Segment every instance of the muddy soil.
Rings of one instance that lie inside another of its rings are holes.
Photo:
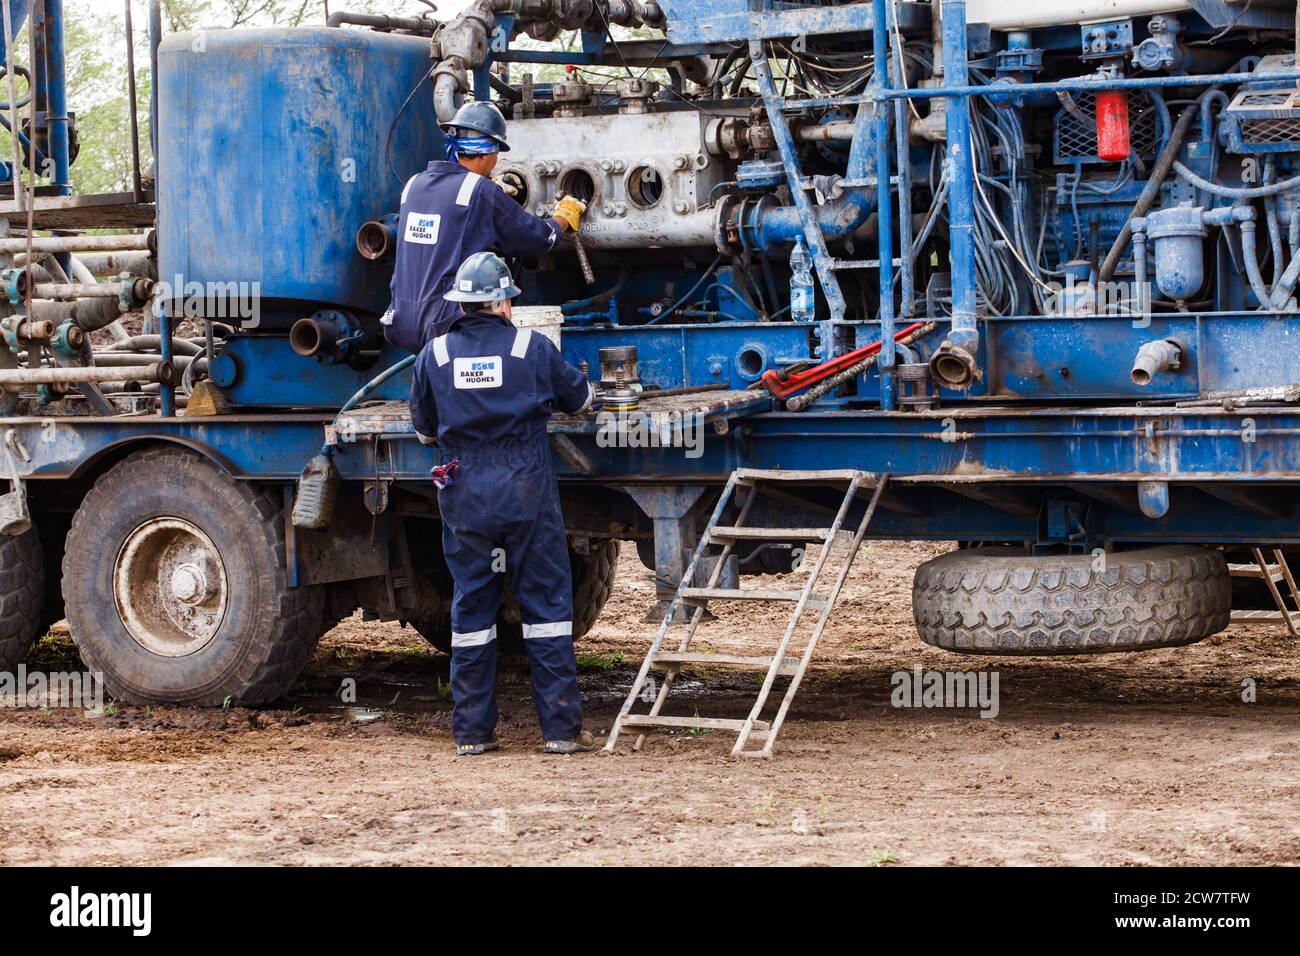
[[[1300,671],[1296,642],[1280,627],[1237,627],[1191,648],[1060,660],[957,657],[919,644],[912,627],[908,600],[912,570],[941,546],[877,543],[859,561],[770,761],[730,761],[730,733],[656,733],[636,755],[628,737],[614,756],[542,757],[524,664],[508,660],[500,669],[503,753],[473,759],[452,756],[446,658],[426,647],[413,631],[353,618],[328,635],[290,698],[262,711],[110,707],[99,718],[68,710],[0,710],[0,864],[845,864],[1274,864],[1300,861]],[[630,547],[625,547],[618,592],[592,634],[578,645],[588,727],[607,731],[654,628],[642,620],[654,589]],[[1001,709],[995,719],[981,719],[975,709],[898,709],[890,706],[891,675],[916,668],[998,671]],[[718,666],[685,674],[670,712],[734,717],[747,711],[758,678]],[[766,608],[725,606],[703,631],[704,646],[727,649],[773,635],[780,624]],[[64,629],[35,647],[28,666],[57,670],[80,665]],[[345,681],[356,681],[356,702],[337,696]],[[1243,681],[1252,681],[1257,701],[1243,703]]]

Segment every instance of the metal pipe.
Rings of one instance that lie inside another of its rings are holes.
[[[1145,219],[1134,222],[1132,233],[1132,239],[1134,254],[1134,282],[1137,299],[1137,309],[1139,317],[1144,319],[1149,315],[1151,297],[1148,293],[1148,276],[1147,245],[1145,227]]]
[[[158,77],[159,69],[158,50],[163,30],[161,8],[161,0],[151,0],[149,11],[148,26],[150,57],[150,124],[151,154],[154,158],[155,170],[155,179],[158,150],[157,122],[158,118]]]
[[[881,410],[894,410],[896,397],[894,370],[896,363],[894,335],[893,250],[893,215],[890,176],[890,154],[887,148],[890,131],[890,111],[882,101],[873,105],[876,152],[875,159],[876,193],[880,340],[882,344],[879,356],[881,399]],[[888,21],[889,7],[884,0],[872,0],[875,28],[872,32],[874,64],[873,85],[879,93],[888,90],[891,86],[888,49]],[[865,112],[867,104],[861,104],[858,109]],[[900,137],[906,134],[899,130]]]
[[[13,194],[16,202],[26,195],[21,188],[21,175],[22,165],[19,141],[20,137],[14,78],[14,68],[12,42],[15,39],[22,17],[15,18],[11,9],[11,0],[0,0],[3,6],[3,32],[5,67],[8,90],[8,107],[9,117],[4,124],[11,132],[14,158],[13,163]],[[29,76],[29,85],[33,83]]]
[[[158,309],[159,332],[161,339],[160,352],[163,363],[170,365],[174,356],[172,320],[166,307]],[[173,417],[175,413],[175,387],[173,381],[161,382],[160,399],[160,414],[164,417]]]
[[[67,300],[91,298],[119,298],[124,291],[132,293],[135,282],[108,282],[91,284],[83,283],[36,283],[32,291],[33,296],[40,299]],[[137,282],[149,280],[134,280]]]
[[[152,251],[154,244],[153,231],[149,233],[139,233],[116,235],[89,235],[48,237],[38,236],[30,238],[31,251],[38,252],[128,251]],[[11,254],[28,251],[28,240],[24,238],[0,238],[0,253]]]
[[[157,280],[156,264],[149,253],[129,252],[120,252],[81,254],[73,258],[73,269],[76,273],[78,263],[85,268],[78,275],[71,277],[77,282],[88,282],[98,276],[110,276],[116,278],[123,273]],[[27,258],[24,252],[14,255],[14,266],[21,268],[27,265]],[[50,253],[38,253],[34,258],[39,262]]]
[[[948,343],[973,357],[978,346],[979,336],[976,321],[977,299],[977,280],[974,230],[974,167],[971,153],[970,106],[967,97],[956,95],[949,97],[946,106],[947,140],[947,159],[950,181],[948,202],[951,269],[952,313]],[[965,0],[943,0],[944,73],[959,89],[967,84],[968,72]]]
[[[460,93],[455,78],[447,73],[435,77],[433,96],[436,117],[440,123],[447,123],[453,118],[459,105],[458,100]]]
[[[917,99],[980,96],[995,99],[1018,99],[1038,93],[1081,92],[1108,90],[1138,90],[1156,88],[1172,88],[1232,83],[1250,85],[1300,80],[1300,70],[1288,70],[1247,73],[1234,72],[1203,75],[1157,76],[1101,79],[1091,76],[1047,82],[978,86],[965,84],[941,87],[917,87],[880,93],[882,99]],[[959,0],[945,0],[945,6]]]
[[[150,365],[121,368],[77,367],[44,367],[0,370],[0,386],[7,387],[35,385],[68,384],[132,381],[165,384],[175,379],[175,369],[169,362],[156,362]]]
[[[1149,385],[1156,373],[1180,367],[1182,350],[1178,343],[1171,340],[1163,339],[1145,343],[1138,350],[1131,372],[1131,379],[1135,385],[1144,386]]]
[[[854,129],[855,125],[853,121],[835,121],[835,122],[807,125],[794,130],[792,134],[796,142],[805,143],[810,143],[832,141],[852,141],[854,136]]]
[[[138,203],[143,202],[144,195],[140,164],[137,94],[134,61],[134,40],[132,20],[132,0],[124,0],[125,12],[126,56],[126,64],[128,75],[128,88],[133,190],[134,201]]]
[[[46,118],[49,154],[53,164],[53,184],[57,195],[67,195],[70,191],[70,144],[67,99],[63,0],[44,0],[44,31],[48,68]]]
[[[364,26],[381,31],[401,30],[428,36],[436,29],[437,22],[416,18],[354,13],[346,11],[338,11],[330,14],[327,20],[327,27],[338,28],[344,25]]]

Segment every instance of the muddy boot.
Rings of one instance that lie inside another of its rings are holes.
[[[591,732],[583,731],[575,738],[570,740],[546,741],[543,752],[547,754],[569,754],[592,751],[595,746],[594,739]]]
[[[472,743],[458,744],[456,748],[456,756],[477,755],[481,755],[488,752],[500,750],[499,740],[494,736],[486,742],[478,743]]]

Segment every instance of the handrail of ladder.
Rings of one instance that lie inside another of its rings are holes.
[[[773,745],[816,647],[872,520],[889,478],[889,473],[879,475],[873,494],[860,522],[849,552],[841,567],[832,589],[822,610],[814,630],[808,641],[799,666],[792,678],[791,683],[769,728],[762,753],[770,756]]]
[[[685,583],[693,580],[696,569],[708,546],[708,534],[702,534],[680,581],[659,628],[626,699],[614,723],[604,750],[611,753],[619,734],[623,718],[629,715],[635,703],[638,692],[647,677],[657,653],[671,626],[672,621],[682,600],[681,590]],[[737,476],[734,471],[718,500],[706,527],[713,527],[720,519],[738,484]],[[696,614],[702,614],[703,606],[695,608],[692,615],[692,623]],[[722,563],[718,562],[715,572],[710,578],[710,587]]]
[[[822,570],[833,547],[833,541],[841,529],[857,490],[866,475],[859,471],[851,480],[829,531],[826,543],[821,548],[798,601],[789,618],[785,632],[769,667],[757,699],[732,751],[733,756],[741,754],[752,730],[754,723],[759,717],[770,693],[785,653],[810,598],[816,587]]]

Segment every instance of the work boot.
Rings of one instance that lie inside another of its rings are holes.
[[[488,752],[500,750],[500,744],[498,739],[494,736],[487,741],[480,743],[469,743],[457,744],[456,751],[456,756],[475,755],[481,755]]]
[[[583,730],[576,738],[568,740],[546,741],[543,752],[547,754],[569,754],[592,751],[595,746],[593,735],[589,732]]]

